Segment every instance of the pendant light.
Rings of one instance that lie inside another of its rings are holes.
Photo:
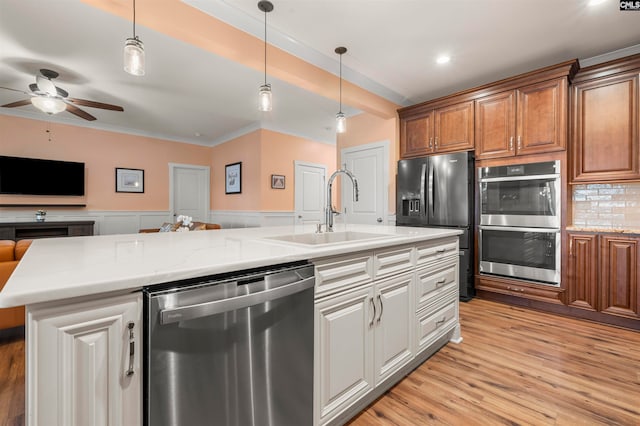
[[[267,83],[267,70],[266,72],[267,63],[267,13],[272,11],[274,7],[270,1],[266,0],[262,0],[258,2],[258,7],[264,14],[264,84],[259,87],[258,107],[259,111],[267,112],[272,110],[272,98],[271,85]]]
[[[133,37],[126,39],[124,50],[124,69],[126,72],[135,76],[143,76],[145,73],[145,59],[144,44],[138,37],[135,32],[135,0],[133,0]]]
[[[345,133],[347,126],[346,118],[344,114],[341,109],[342,105],[342,55],[347,52],[347,47],[337,47],[334,52],[340,55],[340,93],[339,97],[340,101],[340,106],[339,111],[336,115],[336,133]]]

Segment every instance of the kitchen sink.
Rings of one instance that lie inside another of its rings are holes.
[[[393,237],[393,235],[360,232],[348,231],[343,232],[329,232],[319,233],[297,234],[286,235],[270,237],[264,237],[266,238],[280,241],[300,244],[313,245],[350,242],[389,237]]]

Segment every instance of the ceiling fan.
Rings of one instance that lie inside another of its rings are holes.
[[[30,96],[32,98],[1,105],[1,107],[12,108],[32,104],[40,110],[50,115],[59,113],[65,110],[79,117],[89,121],[97,120],[94,116],[79,108],[76,105],[115,111],[124,111],[122,107],[118,106],[94,101],[75,98],[70,98],[68,92],[55,85],[52,80],[60,75],[55,71],[44,69],[40,69],[40,74],[36,75],[36,82],[29,85],[30,92],[4,87],[0,88],[20,92]]]

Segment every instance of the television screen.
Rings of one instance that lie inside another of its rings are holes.
[[[15,157],[0,156],[0,194],[29,195],[50,195],[83,196],[85,191],[85,178],[84,163]]]

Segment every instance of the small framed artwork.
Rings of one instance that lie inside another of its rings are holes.
[[[241,162],[236,163],[225,165],[225,194],[237,194],[241,193]]]
[[[116,172],[115,176],[116,180],[116,192],[140,193],[144,193],[144,170],[140,169],[135,169],[115,168]]]
[[[285,189],[285,176],[283,175],[273,175],[272,173],[271,178],[271,188],[274,189]]]

